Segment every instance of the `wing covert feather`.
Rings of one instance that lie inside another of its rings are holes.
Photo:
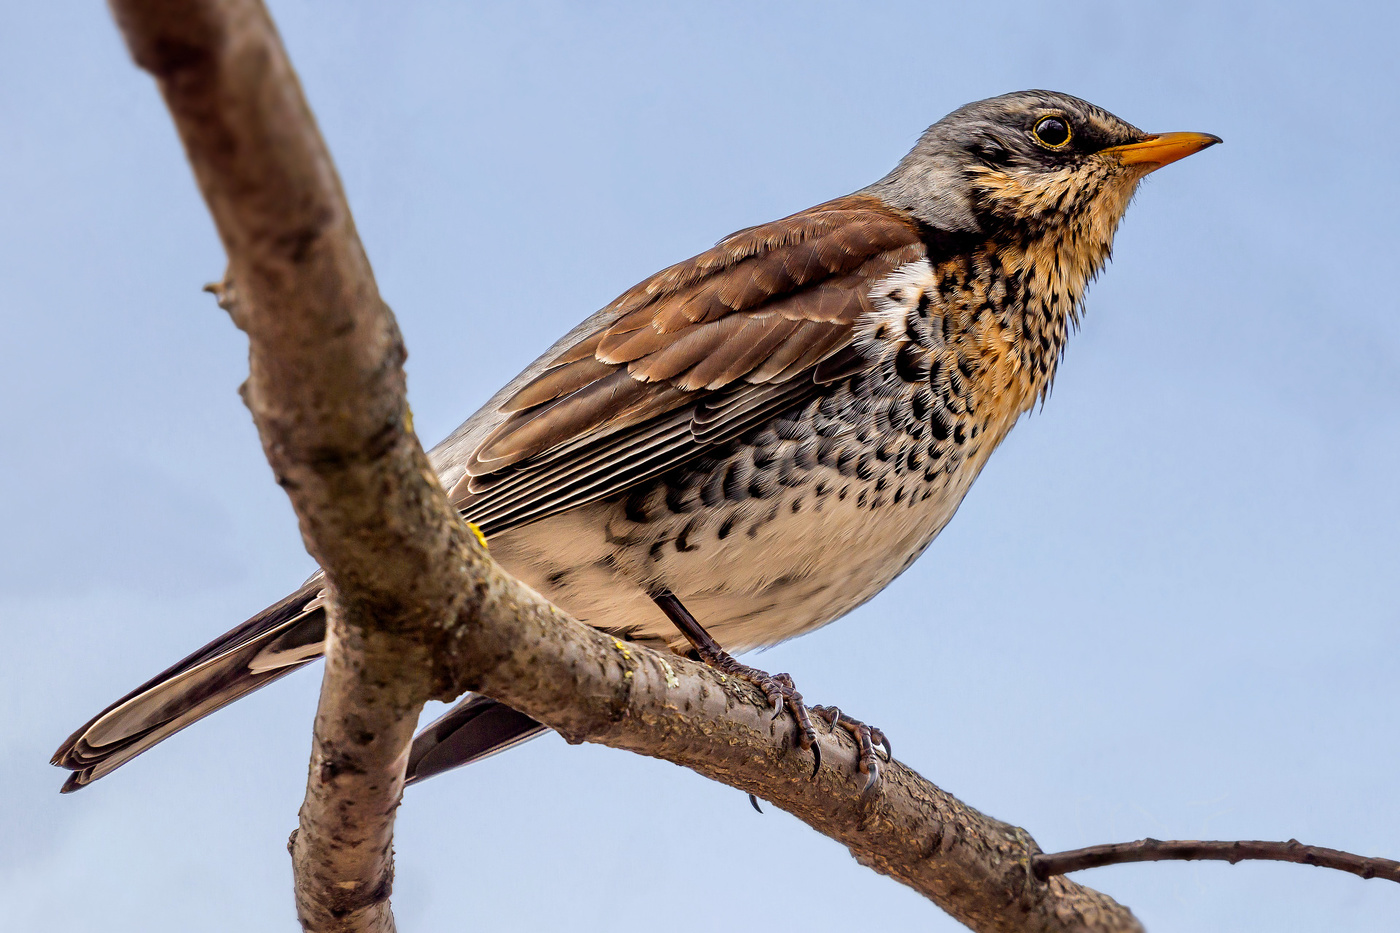
[[[820,363],[850,347],[856,320],[871,309],[871,286],[898,267],[925,256],[920,226],[908,216],[866,195],[851,195],[778,221],[739,231],[700,255],[660,272],[621,295],[608,307],[610,324],[583,335],[499,406],[506,419],[478,445],[451,496],[469,519],[481,519],[498,531],[606,496],[673,467],[772,413],[773,404],[792,405],[821,387],[813,375]],[[697,413],[704,419],[703,438],[694,430]]]

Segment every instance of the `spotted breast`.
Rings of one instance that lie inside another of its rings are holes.
[[[1027,301],[1025,248],[1013,237],[968,243],[925,227],[873,198],[853,196],[726,238],[715,249],[641,284],[616,302],[615,322],[556,354],[548,367],[501,406],[511,417],[485,439],[453,492],[464,513],[486,529],[496,558],[552,600],[592,624],[641,640],[681,648],[686,643],[648,595],[663,587],[675,594],[728,650],[739,651],[776,643],[832,621],[873,596],[911,563],[950,519],[990,454],[1051,379],[1063,340],[1025,341],[1027,330],[1064,331],[1055,321],[1030,321],[1074,306],[1077,295]],[[804,335],[786,355],[771,347]]]

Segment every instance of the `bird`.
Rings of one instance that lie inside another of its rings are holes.
[[[1029,89],[967,104],[930,126],[892,171],[870,186],[780,219],[737,231],[707,250],[648,277],[574,328],[430,452],[430,461],[455,508],[484,535],[495,561],[574,617],[620,638],[696,657],[759,687],[778,714],[796,718],[800,745],[818,755],[812,715],[855,734],[869,789],[879,775],[876,747],[890,754],[884,733],[827,706],[807,707],[789,674],[770,675],[733,657],[818,629],[869,600],[915,561],[951,519],[989,457],[1020,418],[1048,396],[1070,334],[1078,327],[1087,287],[1109,260],[1115,232],[1143,177],[1157,169],[1222,141],[1206,133],[1147,134],[1096,105],[1063,93]],[[325,647],[327,596],[321,575],[125,695],[72,733],[51,762],[70,771],[61,791],[78,790],[233,700],[321,657]],[[487,696],[469,695],[413,739],[406,775],[409,784],[503,750],[546,731],[545,726]]]

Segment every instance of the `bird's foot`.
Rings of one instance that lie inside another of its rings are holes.
[[[859,771],[867,775],[862,795],[869,795],[875,790],[880,780],[879,760],[876,750],[877,745],[883,750],[886,763],[892,760],[892,750],[889,740],[881,730],[843,715],[838,707],[817,705],[807,711],[826,722],[833,730],[839,726],[851,734],[857,742],[859,754]]]
[[[868,776],[862,794],[868,796],[878,785],[880,775],[877,756],[874,749],[877,744],[885,748],[886,760],[890,760],[890,745],[883,732],[858,721],[843,717],[837,707],[815,706],[809,711],[788,673],[772,675],[739,662],[719,644],[669,590],[663,588],[651,593],[651,597],[691,644],[696,658],[722,673],[749,682],[760,689],[774,709],[773,719],[780,717],[785,709],[791,712],[798,726],[798,745],[811,750],[814,760],[812,776],[816,777],[821,765],[821,753],[811,715],[816,712],[834,730],[838,725],[855,735],[860,751],[859,771]],[[750,795],[756,809],[757,801]]]
[[[811,750],[814,759],[813,778],[820,771],[821,753],[812,717],[822,719],[832,731],[841,727],[855,738],[859,754],[858,771],[867,776],[861,794],[868,797],[878,786],[881,777],[879,749],[887,763],[892,760],[891,744],[882,730],[844,715],[838,707],[821,705],[807,707],[789,674],[781,673],[772,675],[739,662],[725,651],[716,655],[701,654],[701,660],[723,673],[751,683],[762,691],[774,710],[773,718],[777,719],[785,709],[791,712],[799,728],[798,744],[801,748]]]
[[[763,692],[768,702],[774,709],[773,719],[779,718],[785,709],[791,713],[799,728],[798,747],[811,750],[814,758],[813,777],[819,771],[821,763],[820,747],[816,740],[816,731],[808,710],[790,675],[786,673],[772,675],[742,663],[721,649],[717,652],[699,651],[700,659],[710,666],[724,674],[748,682]]]

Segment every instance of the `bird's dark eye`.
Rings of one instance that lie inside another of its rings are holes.
[[[1071,137],[1071,130],[1069,124],[1063,118],[1054,116],[1046,116],[1036,123],[1033,130],[1033,135],[1038,142],[1047,147],[1054,149],[1062,148],[1068,143]]]

